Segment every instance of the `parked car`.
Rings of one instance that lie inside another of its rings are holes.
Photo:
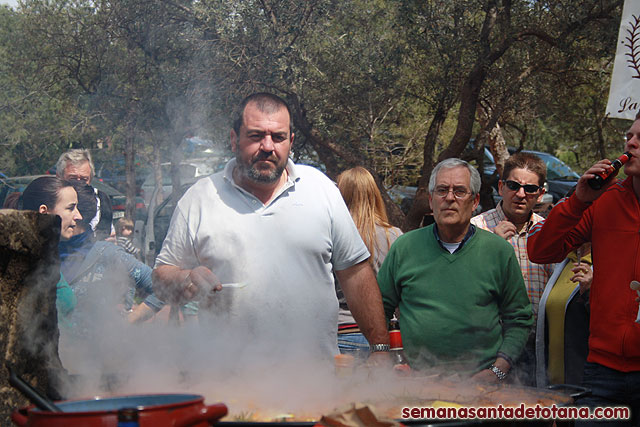
[[[189,160],[180,164],[180,175],[181,185],[190,185],[194,183],[199,179],[203,177],[211,174],[218,170],[220,166],[224,165],[215,160],[208,159],[204,160]],[[171,163],[161,163],[162,179],[162,198],[165,199],[171,195],[172,190],[171,171]],[[155,178],[152,170],[147,176],[141,187],[141,194],[145,203],[148,207],[155,188]]]
[[[167,233],[173,213],[175,209],[175,204],[171,197],[166,197],[157,207],[154,201],[150,203],[148,217],[144,220],[136,220],[134,230],[134,236],[137,246],[141,248],[143,261],[149,265],[153,266],[155,259],[161,248]],[[191,184],[182,185],[181,194],[184,194]]]
[[[142,186],[142,191],[148,212],[146,219],[135,221],[134,238],[138,240],[142,249],[143,260],[152,266],[157,254],[160,250],[168,229],[175,206],[171,197],[172,189],[170,170],[170,163],[161,163],[162,173],[162,188],[156,188],[153,173],[149,173]],[[181,188],[179,194],[181,195],[198,180],[214,173],[224,168],[228,158],[223,155],[197,159],[187,159],[180,166]],[[162,190],[163,198],[160,203],[156,205],[157,195]]]
[[[95,176],[94,181],[98,180],[107,184],[115,188],[124,193],[126,192],[126,174],[124,158],[122,156],[112,159],[106,162],[96,162],[95,167]],[[140,160],[136,160],[134,167],[135,167],[136,179],[135,178],[136,193],[139,193],[139,190],[150,169]]]
[[[120,196],[116,196],[111,198],[112,203],[113,217],[114,222],[121,218],[125,216],[126,200],[125,194]],[[147,214],[147,209],[144,200],[141,196],[135,196],[135,220],[146,218]]]

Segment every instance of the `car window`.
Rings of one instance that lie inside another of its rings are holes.
[[[560,160],[550,155],[546,155],[543,153],[537,153],[540,158],[544,161],[547,167],[547,180],[557,180],[576,181],[581,177],[566,164]]]

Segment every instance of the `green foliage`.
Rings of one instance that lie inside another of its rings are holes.
[[[331,173],[358,163],[369,167],[389,185],[415,185],[423,174],[423,163],[435,160],[462,129],[478,139],[490,122],[499,124],[509,145],[555,153],[577,170],[584,170],[602,155],[616,157],[621,148],[620,131],[629,124],[602,119],[622,1],[614,0],[511,1],[473,0],[408,2],[397,0],[260,0],[158,1],[146,0],[27,0],[16,11],[0,7],[0,170],[11,175],[41,172],[51,166],[61,151],[73,145],[96,149],[101,142],[108,147],[98,158],[133,150],[150,164],[155,159],[170,161],[184,137],[197,135],[227,146],[229,125],[236,103],[252,91],[268,91],[281,95],[293,104],[296,126],[295,155],[325,164]],[[464,123],[464,110],[471,105],[486,112],[486,119]],[[431,128],[432,146],[424,143]]]

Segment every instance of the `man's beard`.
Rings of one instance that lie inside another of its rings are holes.
[[[268,184],[273,183],[280,179],[286,167],[286,162],[282,164],[271,162],[275,165],[275,169],[266,170],[264,169],[259,169],[255,166],[257,162],[267,160],[270,156],[261,154],[249,165],[245,164],[237,155],[237,162],[243,175],[255,182]]]

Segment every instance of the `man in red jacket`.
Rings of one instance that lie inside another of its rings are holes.
[[[623,168],[627,177],[623,182],[611,176],[600,190],[593,190],[587,182],[598,173],[612,171],[611,161],[605,159],[598,162],[585,172],[578,182],[574,194],[562,200],[553,208],[546,221],[537,224],[531,229],[528,241],[528,253],[531,260],[537,263],[559,262],[572,250],[587,242],[592,241],[593,273],[590,302],[591,317],[590,322],[589,353],[584,373],[583,385],[592,390],[592,396],[576,403],[591,406],[630,406],[633,419],[631,425],[636,425],[640,420],[640,324],[635,322],[638,311],[637,293],[629,288],[632,281],[640,281],[640,112],[626,135],[625,150],[633,155]]]

